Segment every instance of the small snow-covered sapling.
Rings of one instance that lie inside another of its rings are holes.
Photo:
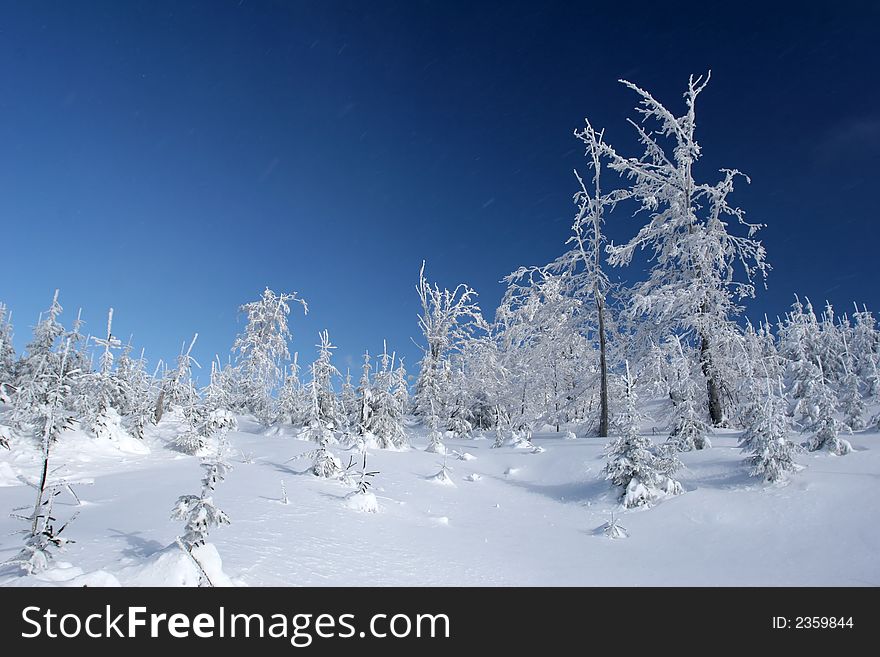
[[[629,534],[628,530],[620,524],[618,520],[612,512],[610,521],[605,523],[600,529],[605,536],[612,539],[628,538]]]
[[[361,469],[357,474],[357,490],[346,496],[345,500],[348,507],[359,512],[374,513],[378,512],[378,504],[375,496],[369,489],[372,484],[371,478],[377,474],[377,471],[367,471],[366,466],[366,452],[363,455],[363,463]],[[351,468],[353,463],[353,457],[349,463],[347,470]]]
[[[361,494],[366,494],[371,486],[373,482],[369,479],[380,473],[377,471],[367,471],[367,455],[365,451],[363,453],[363,460],[361,469],[355,472],[357,492]],[[347,472],[353,467],[354,457],[351,457],[345,471]]]
[[[201,465],[205,472],[202,479],[202,489],[200,495],[184,495],[179,497],[171,514],[172,519],[185,521],[185,532],[181,538],[187,550],[204,545],[207,541],[209,532],[212,528],[230,524],[231,520],[225,512],[215,506],[213,497],[216,484],[224,480],[231,467],[223,460],[219,451],[214,458],[204,460]]]
[[[452,469],[447,463],[447,455],[444,453],[444,459],[441,465],[440,471],[431,477],[429,478],[436,482],[448,485],[454,485],[452,480],[449,474]]]

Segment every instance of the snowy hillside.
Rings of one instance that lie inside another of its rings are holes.
[[[566,437],[566,431],[543,431],[532,438],[538,452],[509,445],[492,450],[493,440],[447,440],[450,484],[433,480],[444,464],[441,456],[423,451],[427,441],[420,428],[410,429],[413,448],[401,451],[368,449],[368,468],[378,471],[372,487],[379,505],[378,513],[361,513],[345,503],[354,486],[318,478],[309,472],[309,459],[290,459],[313,448],[313,444],[241,419],[241,430],[229,434],[231,473],[217,487],[215,502],[230,516],[232,524],[213,529],[210,539],[222,559],[223,572],[241,585],[406,585],[880,585],[880,513],[874,502],[880,470],[880,434],[866,431],[850,436],[854,452],[844,457],[803,453],[797,460],[808,467],[783,486],[765,485],[748,476],[735,432],[717,431],[712,436],[713,448],[680,455],[685,466],[678,477],[686,492],[647,508],[624,510],[603,475],[603,439]],[[144,443],[115,443],[72,431],[61,439],[54,458],[82,505],[67,490],[59,494],[55,509],[60,521],[80,512],[66,532],[75,541],[57,559],[71,564],[28,577],[7,571],[0,582],[5,585],[31,585],[63,580],[72,585],[170,585],[198,583],[198,572],[174,543],[183,526],[168,516],[179,495],[199,491],[199,458],[182,455],[166,446],[179,427],[173,418],[148,429]],[[17,479],[38,474],[39,451],[35,448],[0,452],[0,509],[31,505],[34,492]],[[25,524],[4,514],[0,519],[0,560],[14,556],[22,542],[13,533]],[[630,537],[613,541],[600,530],[613,512]],[[345,465],[350,451],[334,448]],[[289,503],[281,504],[283,480]],[[452,450],[475,458],[460,460]]]
[[[632,82],[621,81],[638,98],[636,132],[643,156],[619,153],[589,121],[574,133],[587,155],[570,236],[561,255],[543,265],[521,266],[502,279],[507,288],[496,309],[481,307],[477,290],[462,282],[448,289],[429,279],[424,260],[417,279],[420,361],[409,362],[385,340],[367,347],[353,377],[351,356],[339,358],[329,329],[319,330],[314,361],[302,363],[291,324],[310,310],[298,291],[266,289],[238,308],[246,322],[223,357],[215,353],[197,379],[198,332],[184,342],[175,362],[149,360],[114,333],[114,308],[90,336],[81,312],[65,315],[57,289],[22,351],[14,348],[11,310],[0,302],[0,507],[16,510],[0,522],[1,583],[164,585],[880,585],[880,526],[875,501],[880,468],[880,326],[866,305],[839,308],[796,296],[788,311],[753,325],[742,313],[771,271],[759,229],[731,199],[735,186],[749,177],[728,167],[704,179],[696,133],[696,100],[709,83],[710,74],[689,78],[680,115]],[[627,242],[609,241],[603,226],[621,215],[646,221]],[[609,268],[628,268],[633,276],[626,285],[612,284]],[[646,269],[633,272],[646,251]]]

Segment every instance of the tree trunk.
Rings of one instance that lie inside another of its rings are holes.
[[[606,351],[606,339],[604,321],[604,299],[598,294],[596,294],[596,299],[598,314],[599,341],[600,345],[600,416],[598,433],[600,437],[608,437],[609,432],[608,385]]]
[[[712,371],[708,339],[704,334],[701,338],[701,366],[704,376],[706,377],[710,418],[713,426],[719,427],[724,424],[724,417],[721,396],[720,387]]]
[[[49,442],[50,438],[44,436],[43,455],[43,459],[39,485],[37,491],[37,497],[32,518],[32,527],[31,536],[36,536],[38,532],[40,514],[44,501],[44,495],[48,473],[49,451]]]
[[[154,424],[158,425],[161,419],[164,412],[164,399],[165,391],[163,390],[159,393],[154,413]]]

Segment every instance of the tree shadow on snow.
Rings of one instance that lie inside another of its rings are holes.
[[[307,467],[305,470],[297,470],[285,464],[272,462],[270,461],[260,465],[272,466],[275,470],[284,474],[295,475],[311,475],[311,468]]]
[[[723,470],[717,470],[712,467],[705,468],[689,466],[673,476],[680,481],[685,491],[691,491],[701,488],[723,490],[741,490],[755,488],[761,481],[749,475],[748,468],[744,465],[740,465],[732,469],[728,463]],[[714,466],[718,464],[707,463],[708,466]]]
[[[165,548],[166,546],[158,541],[142,538],[139,531],[131,532],[125,532],[112,528],[108,528],[110,532],[114,533],[110,535],[119,538],[123,538],[128,543],[128,547],[121,552],[123,556],[141,559],[149,557],[156,552]]]
[[[573,482],[558,484],[542,484],[495,476],[495,480],[562,502],[579,502],[587,500],[602,500],[610,494],[608,481],[597,479],[590,481]]]

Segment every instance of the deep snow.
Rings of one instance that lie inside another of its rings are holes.
[[[711,449],[681,455],[686,468],[677,475],[686,492],[647,509],[624,511],[602,476],[604,440],[548,430],[534,436],[535,452],[508,446],[492,450],[492,440],[447,440],[450,485],[437,481],[444,457],[423,451],[428,439],[420,428],[409,429],[414,449],[402,451],[369,450],[367,469],[379,471],[371,485],[379,510],[364,513],[364,500],[352,500],[353,485],[318,479],[309,472],[309,461],[290,459],[315,447],[288,430],[265,430],[243,417],[238,431],[229,434],[231,473],[217,488],[214,502],[231,516],[232,525],[215,529],[200,557],[216,584],[248,585],[429,586],[512,585],[880,585],[880,513],[875,499],[880,487],[880,434],[874,431],[847,436],[856,451],[844,457],[804,454],[798,460],[807,467],[786,486],[765,486],[747,475],[735,430],[714,432]],[[52,459],[83,504],[65,491],[54,507],[61,521],[79,510],[79,516],[64,533],[76,542],[59,555],[57,567],[37,579],[1,571],[0,584],[195,585],[199,578],[195,565],[173,544],[183,525],[168,518],[178,495],[200,491],[200,459],[179,454],[167,446],[178,426],[166,420],[141,443],[114,443],[73,432],[64,435]],[[5,513],[33,503],[32,491],[17,478],[37,475],[37,450],[20,442],[0,456],[0,561],[13,557],[20,548],[23,523]],[[611,540],[603,529],[613,513],[629,537]],[[362,465],[357,453],[333,447],[343,464]],[[280,503],[282,479],[290,504]],[[475,457],[462,460],[452,450]]]

